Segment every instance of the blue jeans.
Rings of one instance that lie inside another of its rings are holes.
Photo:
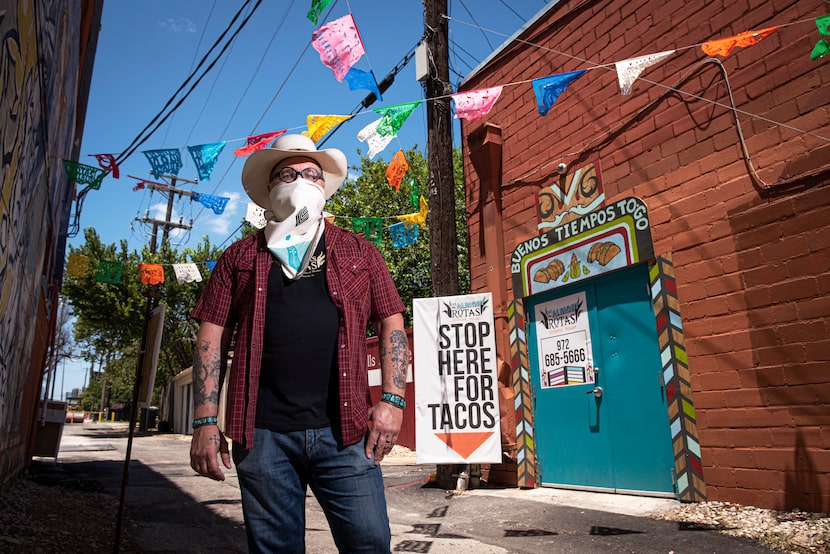
[[[390,553],[391,536],[381,469],[366,457],[363,442],[339,450],[330,428],[282,433],[256,428],[254,448],[248,452],[238,443],[233,443],[233,456],[242,495],[242,504],[249,551],[275,553],[303,553],[305,549],[305,505],[306,491],[309,486],[323,509],[339,552],[357,552]]]

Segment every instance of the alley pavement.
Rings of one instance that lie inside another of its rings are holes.
[[[441,490],[429,478],[436,466],[416,464],[414,457],[404,454],[387,458],[382,463],[392,534],[392,551],[438,554],[479,553],[744,553],[771,552],[749,540],[724,535],[712,530],[656,519],[649,516],[678,505],[676,500],[545,488],[527,489],[484,487],[461,492]],[[124,472],[129,430],[127,424],[86,422],[65,425],[57,458],[34,458],[32,470],[44,477],[93,483],[98,490],[119,499],[126,473],[125,511],[134,524],[129,533],[142,553],[245,553],[245,535],[238,483],[234,469],[226,470],[226,480],[220,483],[198,476],[189,466],[190,436],[152,432],[134,434],[128,471]],[[313,496],[309,496],[306,527],[307,552],[313,553],[336,552],[325,517]]]

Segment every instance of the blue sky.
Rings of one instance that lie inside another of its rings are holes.
[[[68,242],[75,246],[83,245],[83,230],[93,226],[105,244],[128,240],[129,250],[139,250],[150,241],[150,229],[134,220],[147,215],[163,220],[167,199],[147,191],[131,191],[138,182],[127,175],[155,181],[142,150],[180,148],[184,165],[178,176],[195,181],[198,173],[185,147],[227,141],[209,180],[181,188],[231,199],[221,217],[186,199],[176,202],[174,216],[193,221],[193,231],[173,238],[174,247],[194,246],[207,234],[214,245],[227,243],[246,214],[248,200],[239,182],[244,159],[233,156],[233,149],[243,145],[246,136],[288,128],[289,132],[304,131],[307,114],[350,114],[367,94],[365,90],[350,91],[346,82],[338,82],[309,45],[314,25],[305,17],[312,0],[264,1],[231,46],[178,109],[133,155],[120,165],[121,179],[106,178],[100,189],[88,192],[79,219],[81,232]],[[243,1],[166,0],[106,1],[104,6],[79,162],[97,166],[93,153],[121,153],[157,114],[242,7]],[[422,1],[335,0],[323,13],[320,24],[352,13],[367,52],[354,67],[373,71],[378,81],[403,60],[424,34]],[[545,6],[545,0],[449,0],[451,81],[454,87],[475,67]],[[414,59],[399,74],[381,100],[346,123],[322,146],[342,149],[351,164],[359,164],[358,148],[365,154],[368,146],[355,138],[360,129],[378,117],[371,109],[424,99],[421,85],[415,78]],[[417,145],[423,151],[427,142],[426,113],[422,104],[413,112],[391,144],[375,158],[389,161],[396,150]],[[63,375],[64,391],[83,385],[86,368],[81,362],[68,362],[63,373],[59,367],[57,392]],[[456,124],[454,143],[460,141]]]

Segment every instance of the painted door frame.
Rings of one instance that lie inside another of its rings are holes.
[[[706,492],[702,469],[699,444],[686,355],[672,260],[670,255],[660,255],[649,262],[649,279],[654,310],[668,403],[667,416],[669,421],[675,458],[676,490],[678,499],[685,502],[706,501]],[[524,297],[513,301],[509,307],[511,364],[516,408],[517,458],[517,485],[523,488],[539,487],[534,432],[535,417],[528,354]]]

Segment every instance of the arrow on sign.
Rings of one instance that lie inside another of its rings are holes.
[[[494,434],[493,430],[486,432],[458,433],[435,433],[435,436],[444,442],[452,449],[464,458],[467,458]]]

